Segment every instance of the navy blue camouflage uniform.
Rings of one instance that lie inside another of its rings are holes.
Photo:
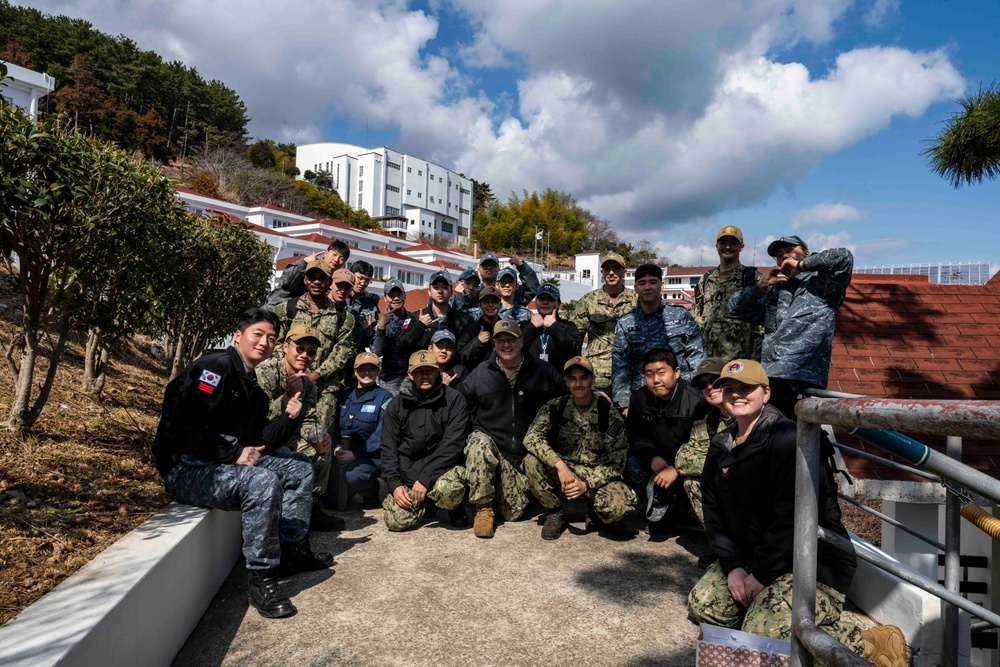
[[[354,317],[354,328],[355,352],[361,352],[372,348],[377,323],[380,315],[379,302],[380,298],[376,295],[366,292],[360,295],[351,294],[347,300],[347,309]],[[371,330],[367,335],[364,330],[365,314],[371,314]]]
[[[398,342],[405,323],[414,317],[413,313],[404,310],[402,316],[394,313],[383,331],[376,325],[372,347],[372,352],[382,358],[380,383],[394,395],[398,393],[400,384],[407,377],[407,372],[409,355],[400,348]]]
[[[686,308],[661,303],[658,309],[652,313],[647,313],[639,306],[621,318],[616,326],[612,351],[612,398],[618,406],[627,407],[632,393],[645,385],[643,362],[646,353],[655,348],[665,348],[675,353],[681,372],[681,377],[690,381],[698,366],[706,357],[702,332]]]
[[[269,399],[234,346],[223,351],[208,353],[193,362],[167,386],[160,423],[153,444],[153,453],[167,492],[178,502],[203,507],[242,512],[243,553],[249,570],[265,570],[278,566],[281,555],[280,542],[294,543],[306,539],[312,503],[313,467],[306,455],[291,452],[281,445],[294,435],[297,423],[283,414],[268,424]],[[267,447],[255,466],[236,465],[244,447]]]

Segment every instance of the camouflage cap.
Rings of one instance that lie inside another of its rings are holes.
[[[508,266],[500,271],[497,277],[498,282],[502,280],[507,277],[511,278],[514,282],[518,282],[518,273],[517,269],[512,266]]]
[[[550,297],[556,301],[561,301],[559,288],[554,283],[542,283],[539,288],[536,297],[538,296],[545,295]]]
[[[421,350],[412,354],[409,359],[408,372],[412,373],[414,370],[425,367],[430,367],[436,369],[440,368],[439,367],[436,356],[427,350]]]
[[[479,293],[479,300],[482,301],[484,297],[492,297],[501,300],[501,297],[498,289],[494,286],[487,286],[483,287]]]
[[[313,260],[307,264],[305,272],[308,274],[308,272],[315,269],[322,271],[325,275],[330,276],[332,275],[333,271],[330,265],[326,262],[322,260]]]
[[[715,383],[716,386],[722,386],[729,383],[738,382],[750,385],[759,385],[769,387],[769,379],[763,367],[756,361],[745,359],[736,359],[726,364],[721,371],[719,379]]]
[[[474,280],[478,283],[480,280],[478,273],[472,269],[467,269],[460,274],[459,279],[463,281],[470,280]]]
[[[717,235],[717,240],[721,239],[728,236],[736,238],[740,243],[744,242],[742,230],[739,227],[731,225],[727,225],[720,229]]]
[[[451,276],[448,272],[443,270],[440,270],[433,273],[430,277],[428,284],[431,285],[439,280],[443,280],[450,287],[453,281]]]
[[[495,325],[493,331],[493,335],[496,336],[500,334],[508,334],[520,338],[521,334],[520,328],[517,322],[511,319],[500,319]]]
[[[489,261],[493,262],[499,266],[499,261],[497,255],[494,253],[490,252],[483,255],[479,262],[480,266]]]
[[[333,273],[333,284],[349,283],[352,287],[355,285],[356,279],[354,273],[346,269],[339,269]]]
[[[399,279],[393,278],[385,282],[383,293],[387,295],[394,290],[400,290],[405,295],[406,291],[405,286]]]
[[[285,337],[285,340],[291,342],[298,342],[302,340],[310,339],[314,341],[317,346],[321,345],[321,341],[316,331],[309,327],[302,325],[293,325],[289,330]]]
[[[380,361],[378,356],[371,352],[362,352],[355,357],[354,364],[355,369],[359,368],[364,365],[375,365],[376,367],[380,367]]]
[[[697,367],[696,372],[691,381],[691,385],[697,385],[699,378],[706,375],[719,376],[726,365],[726,359],[719,357],[708,357]]]
[[[581,368],[589,373],[589,374],[594,375],[594,369],[590,360],[582,356],[576,356],[571,358],[565,363],[563,371],[564,375],[568,374],[573,368]]]
[[[606,263],[611,262],[615,262],[619,264],[623,268],[625,268],[626,264],[625,260],[620,254],[613,252],[605,254],[601,261],[601,267],[603,268]]]

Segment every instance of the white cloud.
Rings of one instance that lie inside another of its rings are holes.
[[[896,19],[900,13],[901,0],[875,0],[869,8],[864,12],[863,17],[865,24],[872,28],[878,28]]]
[[[867,218],[866,214],[851,205],[840,203],[824,203],[812,207],[798,210],[792,216],[792,229],[797,230],[809,225],[824,225],[840,223],[855,223]]]

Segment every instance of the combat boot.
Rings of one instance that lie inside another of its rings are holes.
[[[476,537],[485,538],[492,538],[495,533],[495,516],[491,502],[477,506],[476,514],[474,520],[474,533]]]
[[[901,630],[895,626],[888,625],[884,626],[875,626],[870,629],[862,631],[864,643],[864,658],[877,667],[908,667],[907,649],[904,636]]]
[[[453,527],[460,528],[467,528],[469,524],[469,520],[465,508],[464,504],[456,508],[448,511],[449,519]]]
[[[328,568],[334,564],[334,559],[331,553],[323,551],[312,551],[308,536],[299,542],[281,544],[281,562],[279,568],[279,576],[288,576],[307,571],[319,570]]]
[[[547,540],[554,540],[559,538],[566,528],[567,524],[565,520],[564,512],[562,508],[547,512],[541,532],[542,539]]]
[[[322,509],[318,500],[312,506],[309,529],[312,531],[318,532],[341,531],[346,527],[346,521],[341,517],[327,513]]]
[[[248,570],[248,604],[258,610],[261,616],[268,618],[278,618],[290,616],[296,613],[296,609],[289,598],[282,592],[278,586],[275,568],[266,570]]]
[[[587,532],[601,531],[607,528],[607,524],[598,517],[593,507],[589,507],[585,528]]]

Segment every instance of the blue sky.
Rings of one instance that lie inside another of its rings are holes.
[[[98,0],[31,2],[41,10],[84,18],[110,34],[124,33],[168,58],[178,58],[235,88],[248,104],[253,135],[300,143],[327,141],[393,146],[490,182],[496,194],[552,188],[572,193],[582,204],[610,220],[625,240],[651,239],[672,260],[689,265],[714,256],[714,232],[726,223],[742,226],[747,240],[746,259],[775,235],[798,232],[817,249],[839,244],[853,248],[859,265],[947,261],[988,261],[1000,267],[1000,182],[956,189],[930,171],[920,153],[965,90],[1000,78],[1000,5],[992,0],[506,0],[497,4],[470,0],[334,0],[324,3],[296,0],[247,8],[236,0],[155,2]]]

